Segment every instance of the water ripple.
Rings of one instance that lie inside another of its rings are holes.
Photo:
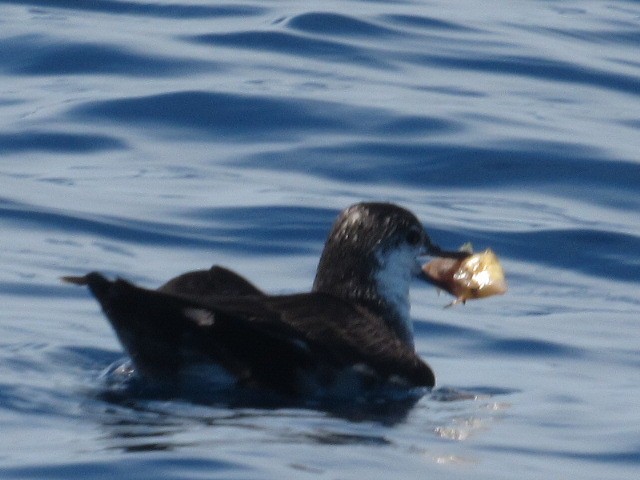
[[[39,151],[50,152],[83,153],[96,152],[106,150],[124,149],[126,145],[123,141],[117,138],[99,134],[35,131],[22,130],[18,132],[6,133],[0,133],[0,153],[11,154],[26,152],[35,152]]]
[[[357,64],[378,69],[393,69],[392,64],[388,62],[380,60],[380,56],[363,47],[344,42],[322,38],[313,38],[291,32],[273,31],[243,31],[233,33],[197,35],[186,39],[195,43],[209,45],[213,47],[228,47],[256,51],[265,51],[285,54],[297,57],[312,58],[329,62],[349,64]]]
[[[493,355],[497,354],[511,356],[520,356],[532,358],[536,357],[553,358],[575,358],[584,356],[584,352],[580,349],[566,344],[545,340],[530,338],[503,338],[488,342],[483,342],[475,347],[480,351]]]
[[[227,93],[218,93],[201,91],[176,92],[140,97],[95,102],[75,108],[70,114],[79,118],[101,118],[112,121],[125,121],[130,123],[157,124],[182,129],[196,129],[213,134],[224,134],[239,137],[246,142],[248,133],[254,134],[254,140],[263,140],[272,136],[274,132],[280,131],[284,135],[314,129],[331,129],[338,130],[347,126],[335,113],[343,108],[338,105],[321,102],[257,96],[246,96]]]
[[[637,25],[629,25],[627,26],[622,26],[618,29],[600,29],[596,30],[574,29],[565,29],[536,27],[534,31],[541,32],[547,32],[555,35],[579,40],[581,42],[591,43],[596,45],[611,44],[618,44],[624,47],[640,44],[640,33],[637,29]],[[527,28],[521,26],[518,28]]]
[[[495,248],[521,259],[556,267],[562,267],[590,275],[630,282],[635,282],[640,276],[640,237],[626,233],[583,228],[578,229],[565,229],[519,232],[503,232],[493,237]],[[478,231],[478,238],[483,235]]]
[[[0,40],[0,69],[6,73],[40,76],[47,75],[76,75],[107,74],[129,76],[149,76],[158,77],[179,75],[188,70],[195,72],[222,68],[210,62],[203,62],[138,52],[123,46],[119,46],[88,42],[74,42],[42,36],[20,36]],[[18,47],[23,54],[17,57],[14,52]]]
[[[71,478],[92,478],[96,479],[123,478],[138,480],[160,477],[169,480],[182,480],[186,478],[198,478],[202,476],[209,478],[229,478],[243,472],[247,473],[247,467],[226,460],[181,457],[177,458],[129,458],[126,462],[102,461],[77,461],[66,463],[54,463],[34,466],[28,465],[17,467],[0,467],[0,473],[3,477],[23,480],[45,478],[53,480],[67,480]]]
[[[489,189],[510,186],[528,185],[539,190],[547,186],[553,189],[557,185],[572,186],[573,190],[566,189],[568,196],[586,188],[590,193],[594,187],[605,187],[618,192],[622,191],[632,194],[637,192],[640,164],[608,158],[596,151],[577,145],[537,141],[535,145],[526,140],[513,140],[507,145],[495,145],[491,147],[469,147],[439,142],[435,144],[389,140],[329,145],[255,154],[242,160],[240,164],[250,168],[257,163],[266,168],[284,171],[303,171],[334,179],[348,179],[355,182],[387,182],[391,179],[406,184],[437,188],[459,187]]]
[[[287,139],[311,130],[317,132],[328,131],[353,134],[360,131],[370,133],[381,132],[408,134],[442,131],[452,131],[459,127],[454,123],[440,118],[412,116],[402,117],[382,109],[350,106],[332,102],[299,98],[253,95],[243,95],[220,92],[202,91],[186,91],[165,93],[149,96],[90,102],[76,107],[69,112],[70,117],[82,119],[91,118],[135,124],[153,124],[183,130],[196,129],[209,136],[217,136],[224,134],[226,139],[237,139],[244,142],[263,141],[267,139]]]
[[[591,68],[578,64],[538,57],[526,56],[487,56],[483,58],[470,58],[466,56],[448,56],[440,55],[407,53],[403,56],[410,62],[456,70],[483,72],[488,72],[495,74],[522,76],[535,79],[588,86],[617,91],[636,96],[640,94],[640,76],[618,73],[596,68]]]
[[[36,227],[50,235],[54,232],[84,234],[138,244],[196,248],[214,248],[220,250],[259,254],[288,254],[310,252],[323,237],[326,232],[329,214],[325,212],[319,216],[312,215],[309,210],[292,207],[258,207],[250,209],[239,208],[237,215],[230,214],[230,210],[200,209],[196,208],[184,213],[184,218],[207,220],[206,224],[171,223],[113,216],[87,215],[20,203],[0,198],[0,220],[9,224]],[[271,217],[272,210],[282,212],[281,220]],[[296,223],[294,218],[307,218],[307,223]],[[217,218],[225,221],[220,224],[212,223]],[[320,235],[316,237],[308,235],[315,230]],[[324,218],[324,223],[317,223]],[[330,213],[332,219],[335,212]]]
[[[437,18],[420,15],[387,14],[381,17],[385,22],[393,23],[406,28],[406,27],[417,28],[425,31],[440,30],[450,32],[460,31],[471,32],[477,32],[477,30],[463,24]]]
[[[333,13],[323,12],[308,12],[293,17],[287,21],[287,27],[303,32],[313,34],[317,34],[329,37],[334,36],[359,37],[373,37],[377,39],[392,36],[396,36],[401,35],[399,31],[387,28],[350,16]]]
[[[265,10],[261,7],[248,5],[199,5],[179,3],[159,3],[115,0],[90,0],[79,2],[72,0],[1,0],[0,3],[38,7],[63,9],[71,11],[84,11],[123,15],[132,15],[148,17],[177,18],[189,19],[237,16],[248,16],[260,14]]]

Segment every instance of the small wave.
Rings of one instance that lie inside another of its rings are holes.
[[[478,345],[478,349],[485,353],[489,353],[504,356],[519,356],[531,358],[539,357],[546,358],[580,358],[585,356],[585,352],[579,348],[558,342],[543,340],[532,338],[502,338],[489,342],[485,342],[481,345]]]
[[[635,282],[640,276],[640,237],[626,233],[582,228],[518,232],[504,232],[493,237],[496,248],[510,256],[539,264],[568,269],[594,276],[631,282]]]
[[[205,236],[200,232],[195,231],[188,233],[180,226],[145,221],[137,219],[91,215],[86,216],[78,213],[49,209],[45,207],[24,204],[0,199],[0,218],[6,221],[17,222],[23,225],[37,225],[50,233],[54,231],[69,233],[87,233],[96,235],[100,237],[117,239],[129,242],[171,245],[210,246],[216,244],[221,245],[225,243]]]
[[[170,3],[161,3],[115,0],[94,0],[83,2],[79,2],[75,0],[2,0],[2,3],[37,7],[62,9],[76,11],[86,11],[120,15],[129,15],[168,18],[173,19],[177,18],[190,19],[256,15],[265,12],[262,7],[247,5],[205,5],[183,4],[178,2]]]
[[[381,17],[387,22],[395,24],[405,28],[417,28],[423,31],[436,31],[440,30],[445,31],[466,31],[471,32],[478,31],[460,23],[452,22],[448,20],[444,20],[434,17],[419,15],[388,14]]]
[[[303,32],[311,34],[318,34],[329,37],[334,36],[359,37],[372,37],[379,39],[391,36],[399,36],[400,32],[351,16],[326,12],[308,12],[291,17],[287,22],[287,27]]]
[[[181,456],[176,458],[129,458],[125,461],[101,460],[69,461],[65,462],[58,460],[45,464],[41,462],[11,467],[0,467],[0,475],[4,478],[10,479],[35,480],[45,478],[51,480],[68,480],[74,478],[126,478],[130,480],[144,480],[152,477],[167,480],[183,480],[187,478],[212,478],[212,473],[233,477],[237,475],[244,476],[250,476],[253,471],[248,466],[226,460],[218,459],[209,457],[205,459]],[[133,448],[129,450],[123,449],[132,452],[145,450]]]
[[[0,198],[0,219],[10,224],[39,229],[46,233],[47,242],[53,245],[60,244],[54,238],[56,234],[63,234],[66,239],[70,235],[86,234],[98,238],[92,243],[97,247],[130,256],[130,244],[138,244],[196,248],[240,252],[247,254],[287,254],[306,253],[317,251],[336,212],[332,210],[266,206],[225,208],[220,209],[196,207],[179,212],[180,223],[170,223],[139,218],[102,215],[89,215],[78,212],[53,209]],[[4,282],[0,287],[8,292],[23,291],[26,285]],[[41,286],[42,290],[31,290],[40,287],[30,284],[26,291],[57,292],[59,287]],[[104,244],[103,239],[117,240],[121,245]],[[80,249],[82,244],[65,242],[67,246]]]
[[[88,42],[70,42],[42,36],[20,36],[1,40],[0,47],[1,70],[16,75],[30,75],[34,76],[51,75],[91,75],[106,74],[122,76],[147,76],[160,77],[180,75],[186,70],[195,72],[215,69],[220,70],[222,67],[211,62],[204,62],[136,52],[128,47]],[[22,55],[16,56],[11,53],[18,47]]]
[[[488,72],[504,76],[514,75],[549,81],[596,87],[599,89],[619,91],[631,95],[639,95],[640,89],[640,77],[632,75],[597,69],[562,61],[545,58],[521,56],[503,56],[487,55],[483,58],[473,58],[452,56],[412,53],[408,53],[403,56],[408,61],[455,70],[482,72]]]
[[[87,103],[71,110],[70,116],[80,119],[94,118],[114,122],[125,122],[131,124],[154,124],[183,130],[190,129],[197,129],[209,136],[218,136],[222,134],[228,137],[241,139],[243,142],[250,141],[246,134],[251,133],[251,141],[263,141],[268,138],[273,140],[275,133],[284,138],[313,129],[317,131],[328,130],[338,131],[347,127],[339,112],[345,109],[339,105],[311,100],[291,99],[255,95],[249,96],[218,92],[187,91]]]
[[[297,148],[253,154],[234,164],[252,168],[257,164],[268,169],[312,173],[318,176],[362,183],[395,181],[403,184],[435,189],[460,188],[485,190],[501,188],[534,188],[581,199],[592,194],[594,188],[603,188],[612,192],[627,192],[629,201],[634,201],[640,170],[640,164],[606,157],[600,152],[576,145],[540,141],[534,145],[527,141],[514,141],[507,145],[467,147],[451,144],[401,141],[390,139]],[[452,124],[440,124],[436,121],[433,125],[437,129],[453,128]],[[605,200],[607,196],[601,195],[593,201]],[[425,119],[423,124],[428,126],[429,122]]]
[[[371,51],[367,47],[355,45],[348,42],[325,38],[315,38],[288,31],[258,30],[219,34],[205,34],[187,38],[190,42],[218,47],[224,47],[256,51],[262,51],[278,53],[304,58],[313,58],[331,63],[356,64],[372,68],[387,70],[394,68],[390,62],[382,61],[380,56]]]
[[[126,148],[126,144],[118,138],[100,134],[76,133],[48,131],[23,131],[7,133],[0,133],[0,153],[11,154],[31,152],[74,153],[90,153],[108,150],[118,150]]]

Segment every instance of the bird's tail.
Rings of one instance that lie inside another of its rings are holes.
[[[102,303],[101,299],[105,296],[113,282],[111,282],[105,278],[102,274],[96,272],[92,272],[82,276],[63,276],[59,279],[64,282],[80,286],[88,286],[91,291],[98,300]]]
[[[68,283],[83,286],[81,285],[86,285],[88,284],[88,280],[86,275],[84,276],[64,276],[60,277],[60,280],[66,283]]]

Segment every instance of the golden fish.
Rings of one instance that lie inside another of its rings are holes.
[[[491,249],[487,249],[482,253],[471,254],[463,259],[437,258],[422,266],[422,270],[431,283],[457,297],[449,306],[465,302],[470,299],[484,298],[495,295],[503,294],[508,290],[503,270],[497,257]]]

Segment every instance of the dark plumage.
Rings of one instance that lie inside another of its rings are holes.
[[[121,279],[110,281],[97,272],[80,277],[63,277],[66,282],[89,286],[141,376],[173,383],[185,367],[209,362],[220,365],[242,385],[264,388],[290,396],[313,396],[323,392],[369,389],[394,385],[405,387],[432,387],[436,383],[432,369],[415,353],[408,311],[408,279],[420,272],[417,256],[430,252],[447,255],[433,245],[413,214],[395,205],[380,203],[361,203],[341,212],[331,231],[322,254],[312,292],[292,295],[267,295],[236,273],[221,267],[186,273],[171,280],[156,290],[141,288]]]

